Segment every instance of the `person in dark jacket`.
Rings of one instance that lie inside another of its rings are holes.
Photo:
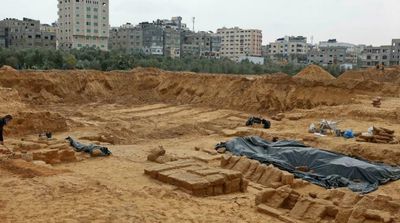
[[[9,123],[12,119],[12,117],[13,116],[9,115],[4,116],[6,117],[0,118],[0,145],[4,145],[3,132],[3,127]]]

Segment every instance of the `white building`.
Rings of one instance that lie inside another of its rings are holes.
[[[68,49],[86,47],[96,47],[104,50],[108,50],[109,26],[109,0],[58,0],[58,26],[57,34],[58,48],[63,49]]]
[[[307,38],[302,36],[296,36],[298,37],[292,36],[285,36],[285,37],[278,39],[274,42],[270,43],[268,48],[268,53],[271,55],[282,55],[286,56],[291,55],[303,55],[307,54],[308,51]]]
[[[255,29],[242,29],[238,27],[230,28],[225,28],[225,27],[217,30],[217,34],[221,39],[221,43],[220,56],[229,58],[233,60],[238,61],[240,56],[261,56],[262,46],[262,31]]]

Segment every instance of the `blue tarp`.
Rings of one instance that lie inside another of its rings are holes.
[[[332,188],[347,187],[354,192],[369,193],[377,189],[380,185],[400,179],[400,168],[378,163],[375,163],[341,154],[305,146],[304,144],[294,141],[288,141],[270,142],[256,136],[251,137],[236,138],[227,142],[218,144],[217,148],[225,147],[229,152],[239,156],[245,156],[251,159],[257,160],[265,164],[271,164],[283,170],[293,173],[297,178],[301,178],[314,184],[327,188]],[[305,173],[304,166],[307,169]]]

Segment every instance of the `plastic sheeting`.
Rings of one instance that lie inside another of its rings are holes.
[[[288,141],[270,142],[258,137],[246,137],[244,138],[237,138],[227,142],[217,145],[218,148],[224,147],[234,155],[245,156],[251,159],[257,160],[265,164],[271,164],[283,170],[293,173],[296,177],[301,178],[312,183],[329,189],[332,188],[347,187],[354,192],[369,193],[377,189],[381,184],[400,179],[400,168],[382,164],[374,163],[332,152],[308,147],[299,142],[293,141]]]

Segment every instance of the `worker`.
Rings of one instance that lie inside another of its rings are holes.
[[[3,132],[3,127],[6,125],[13,119],[11,115],[7,115],[2,118],[0,118],[0,145],[4,145]]]

